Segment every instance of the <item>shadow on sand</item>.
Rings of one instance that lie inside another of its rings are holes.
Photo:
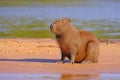
[[[60,60],[56,59],[35,59],[31,58],[29,59],[0,59],[0,61],[9,61],[22,62],[37,62],[50,63],[55,63]],[[65,60],[65,62],[68,62],[68,60]]]

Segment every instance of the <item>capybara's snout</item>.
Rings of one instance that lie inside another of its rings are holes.
[[[53,28],[53,24],[51,24],[50,27],[51,31]]]

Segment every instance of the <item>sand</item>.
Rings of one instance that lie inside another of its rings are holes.
[[[120,74],[120,41],[113,41],[106,44],[106,42],[102,41],[100,47],[100,52],[99,61],[98,63],[90,64],[71,64],[67,63],[68,59],[64,64],[60,64],[56,63],[60,58],[60,50],[58,46],[58,45],[54,39],[0,39],[0,74],[9,73],[31,73],[33,74],[42,73],[65,74],[87,74],[91,73],[95,74],[110,73]]]

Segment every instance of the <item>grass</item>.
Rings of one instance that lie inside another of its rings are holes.
[[[15,31],[4,33],[5,32],[0,32],[0,36],[3,37],[16,38],[53,38],[54,36],[51,32],[50,30],[33,30],[35,31],[32,30],[30,31]]]
[[[47,6],[54,5],[58,5],[62,3],[70,3],[78,2],[91,1],[95,1],[93,0],[68,0],[70,1],[66,0],[0,0],[0,6],[42,6],[40,5]],[[52,3],[52,4],[51,5],[51,3]],[[66,4],[64,4],[64,5],[65,5]]]
[[[16,18],[11,20],[11,18],[9,19],[10,18],[6,18],[0,17],[0,29],[1,29],[0,33],[0,37],[11,37],[26,38],[45,38],[54,37],[50,30],[49,29],[48,21],[42,20],[36,20],[29,18],[22,18],[16,19]],[[19,24],[16,24],[17,23]]]
[[[50,32],[49,26],[52,21],[51,19],[43,20],[35,20],[31,18],[21,18],[17,19],[12,18],[12,20],[8,18],[6,18],[0,17],[0,37],[3,38],[7,38],[5,37],[10,38],[53,38],[54,36],[54,34]],[[96,35],[98,38],[107,39],[120,39],[120,28],[117,26],[119,26],[119,22],[115,23],[111,22],[106,22],[105,24],[105,21],[98,21],[94,20],[90,21],[83,21],[85,22],[74,20],[73,18],[72,22],[77,24],[75,24],[76,28],[81,30],[81,29],[89,31]],[[78,24],[79,22],[83,22],[79,24]],[[20,23],[18,24],[15,23]]]

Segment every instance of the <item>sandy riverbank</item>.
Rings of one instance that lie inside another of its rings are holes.
[[[100,52],[99,63],[93,64],[66,64],[68,63],[62,64],[60,64],[54,63],[60,59],[60,51],[58,46],[55,40],[53,39],[0,39],[0,73],[50,73],[67,74],[76,74],[101,73],[119,73],[120,75],[120,42],[118,41],[106,44],[105,42],[101,42],[101,47],[100,45],[101,50]]]

